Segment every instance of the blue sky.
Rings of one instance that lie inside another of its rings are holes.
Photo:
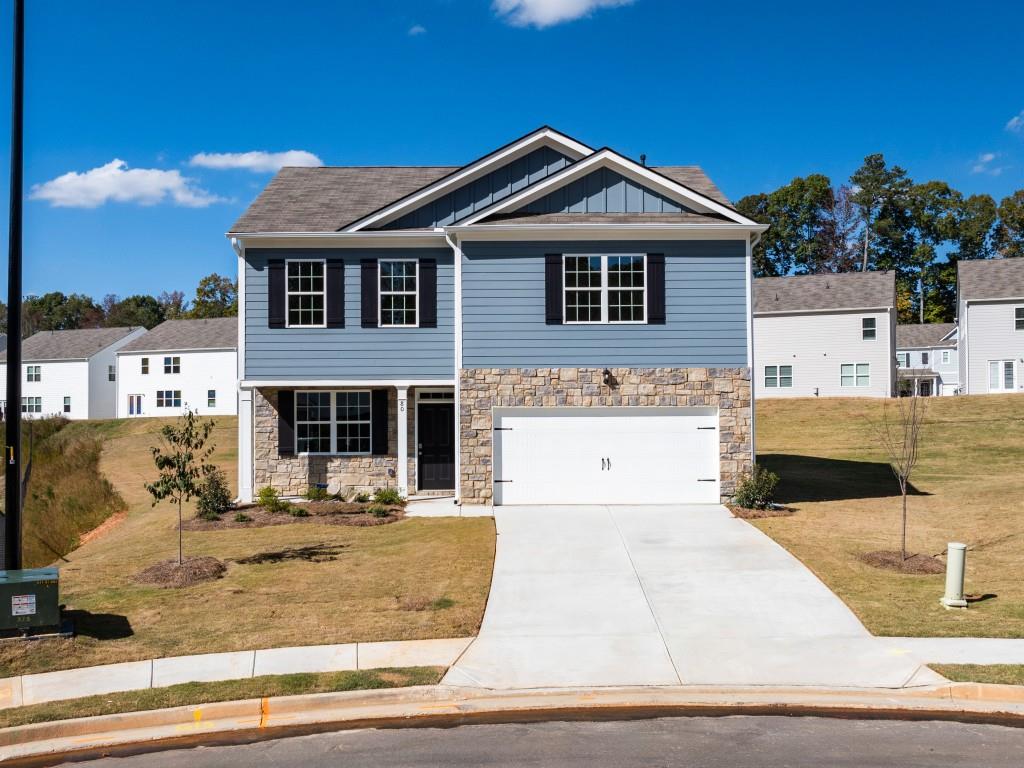
[[[235,262],[224,233],[273,172],[192,164],[199,153],[305,152],[329,164],[461,164],[546,122],[594,146],[609,145],[633,157],[645,152],[651,164],[700,164],[733,200],[815,171],[841,181],[871,152],[882,152],[918,180],[944,179],[966,193],[987,192],[998,198],[1024,186],[1024,116],[1024,87],[1018,53],[1024,10],[1020,4],[886,3],[697,4],[657,0],[440,0],[296,3],[175,0],[30,0],[27,30],[26,191],[43,184],[25,206],[25,292],[82,292],[96,296],[180,289],[190,294],[199,277],[213,271],[234,274]],[[0,92],[2,219],[6,223],[11,2],[1,1]],[[47,185],[67,173],[83,174],[107,166],[107,172]],[[246,160],[230,157],[227,165],[246,166]]]

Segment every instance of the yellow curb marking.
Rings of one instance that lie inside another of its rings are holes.
[[[260,705],[260,718],[258,727],[262,729],[266,727],[266,722],[270,713],[269,700],[267,697],[262,697]]]

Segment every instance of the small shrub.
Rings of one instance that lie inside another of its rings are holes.
[[[310,516],[308,511],[300,505],[296,505],[285,502],[285,507],[284,511],[287,511],[292,517],[306,517]]]
[[[745,475],[739,481],[734,501],[738,506],[750,509],[770,509],[774,502],[774,492],[779,480],[778,475],[759,466],[755,466],[753,472]]]
[[[326,488],[315,485],[309,487],[305,494],[305,499],[312,501],[325,501],[331,498]]]
[[[390,515],[390,511],[388,507],[378,503],[371,504],[367,511],[375,517],[380,518],[385,518]]]
[[[375,490],[373,500],[376,504],[387,505],[398,505],[403,503],[403,499],[400,494],[397,488],[389,487],[387,488],[379,488]]]
[[[353,500],[357,503],[366,503],[370,501],[370,495],[365,492],[359,492],[355,494],[355,495]]]
[[[197,516],[205,520],[218,520],[221,515],[233,508],[233,498],[224,472],[218,469],[209,473],[200,486],[197,501]]]
[[[253,518],[246,514],[241,512],[237,512],[234,518],[234,522],[243,523],[251,522]]]
[[[442,597],[434,600],[431,604],[431,609],[436,610],[442,610],[453,607],[456,603],[456,601],[448,597]]]
[[[290,503],[281,500],[279,494],[274,488],[267,486],[259,490],[257,494],[257,503],[267,511],[273,513],[277,513],[289,511]]]

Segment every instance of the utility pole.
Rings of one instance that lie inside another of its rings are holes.
[[[5,415],[6,465],[4,539],[4,569],[19,571],[22,567],[21,519],[22,515],[21,408],[22,345],[21,340],[23,157],[24,16],[24,0],[13,0],[14,11],[12,107],[8,287],[7,403]]]

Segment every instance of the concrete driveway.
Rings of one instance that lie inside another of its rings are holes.
[[[717,685],[808,685],[894,688],[942,681],[916,659],[872,637],[850,610],[792,555],[720,505],[675,505],[671,506],[532,506],[496,508],[497,550],[493,582],[480,634],[445,677],[444,683],[492,688],[698,684]]]

